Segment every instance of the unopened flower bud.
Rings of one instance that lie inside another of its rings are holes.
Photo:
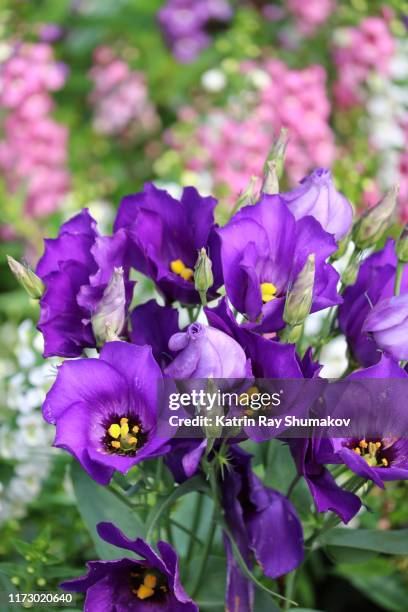
[[[246,206],[255,204],[258,198],[258,194],[256,192],[256,187],[258,180],[258,176],[252,176],[245,191],[240,195],[235,205],[232,210],[230,217],[232,217],[237,211]]]
[[[385,232],[392,224],[395,210],[396,209],[399,186],[397,185],[390,189],[379,203],[375,207],[370,209],[361,217],[354,230],[353,238],[357,248],[364,249],[375,245]]]
[[[406,224],[397,242],[396,247],[396,251],[398,259],[401,263],[408,263],[408,224]]]
[[[292,286],[289,290],[287,294],[283,316],[284,321],[291,327],[295,327],[302,324],[308,315],[311,309],[315,276],[315,255],[310,253],[303,268],[299,273]]]
[[[360,266],[361,260],[360,258],[352,256],[347,266],[342,275],[342,282],[345,287],[355,284],[358,274]]]
[[[262,192],[269,195],[279,194],[279,181],[277,167],[277,162],[274,160],[268,160],[265,165],[266,169],[264,174],[264,178],[262,186]]]
[[[264,175],[266,175],[268,168],[268,162],[273,161],[275,166],[276,176],[279,181],[283,173],[285,156],[286,149],[288,142],[288,130],[285,128],[281,128],[279,135],[277,139],[274,143],[265,162],[264,169]]]
[[[338,248],[336,252],[331,256],[332,260],[336,261],[340,259],[344,256],[346,252],[350,243],[350,239],[351,239],[350,235],[348,234],[342,240],[338,242]]]
[[[109,341],[118,340],[125,323],[125,306],[126,302],[124,278],[123,277],[123,268],[115,268],[111,279],[104,291],[103,296],[96,309],[91,319],[92,323],[92,327],[96,340],[99,345]]]
[[[207,254],[206,249],[203,247],[200,251],[194,270],[194,275],[195,289],[199,292],[202,304],[206,305],[207,301],[206,296],[208,289],[213,285],[214,281],[212,270],[212,264],[211,260]]]
[[[42,281],[32,270],[27,264],[21,264],[11,256],[7,256],[7,260],[11,271],[19,283],[25,290],[32,299],[40,299],[44,292],[45,287]]]

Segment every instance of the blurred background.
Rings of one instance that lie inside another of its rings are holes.
[[[177,0],[2,0],[0,11],[0,536],[0,590],[53,590],[60,578],[82,573],[84,561],[97,554],[82,521],[84,512],[67,475],[68,458],[50,450],[52,431],[42,422],[40,407],[58,361],[43,363],[41,337],[35,329],[36,307],[17,286],[6,265],[6,253],[34,265],[42,251],[43,236],[55,236],[61,222],[86,206],[107,233],[122,195],[138,191],[149,180],[177,195],[181,186],[194,184],[204,195],[211,193],[219,199],[218,219],[222,221],[252,177],[261,177],[263,163],[273,140],[283,126],[290,130],[283,187],[292,187],[315,166],[331,167],[336,183],[358,210],[375,205],[384,189],[400,182],[399,220],[408,221],[408,2],[368,0],[283,0],[279,1]],[[370,606],[370,610],[407,610],[408,593],[408,559],[342,552],[313,554],[300,577],[300,602],[304,607],[337,612],[351,606]],[[385,529],[408,526],[408,504],[405,483],[394,483],[383,492],[372,490],[370,510],[355,519],[361,526]],[[326,357],[335,369],[342,358],[341,347]]]

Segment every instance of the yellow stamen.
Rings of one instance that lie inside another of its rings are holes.
[[[359,442],[359,446],[362,448],[366,448],[368,447],[368,443],[364,440],[362,440]]]
[[[127,440],[128,442],[128,443],[132,445],[137,443],[137,438],[133,436],[129,436]]]
[[[122,425],[126,423],[127,425],[128,421],[128,418],[124,418],[124,417],[120,419],[120,425]]]
[[[154,590],[153,589],[148,587],[143,584],[139,586],[136,593],[138,598],[143,600],[150,597],[154,594]]]
[[[134,433],[138,433],[140,430],[139,426],[136,425],[132,427],[132,432]]]
[[[376,442],[375,445],[377,449],[381,448],[381,442]]]
[[[121,445],[119,441],[112,441],[111,444],[111,446],[117,449],[120,449],[121,447]]]
[[[386,458],[382,458],[382,465],[385,467],[387,467],[389,464],[387,459]]]
[[[193,270],[189,268],[185,265],[181,259],[177,259],[170,262],[170,268],[172,272],[180,276],[185,280],[188,281],[192,279],[194,274]]]
[[[157,584],[157,577],[153,574],[146,574],[143,582],[146,587],[153,589]]]
[[[126,418],[126,422],[123,422],[122,424],[123,419],[121,419],[121,424],[120,429],[121,437],[126,437],[129,432],[129,426]]]
[[[119,437],[121,433],[121,429],[119,425],[114,423],[115,424],[111,424],[108,430],[109,435],[114,438],[118,438]]]
[[[276,298],[277,289],[276,286],[272,283],[264,282],[266,283],[261,283],[260,287],[261,291],[262,300],[265,304],[266,303]]]
[[[359,447],[357,447],[353,449],[356,454],[361,455],[361,451]]]

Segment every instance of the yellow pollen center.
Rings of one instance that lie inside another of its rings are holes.
[[[148,598],[154,595],[154,590],[156,587],[158,582],[157,577],[153,574],[147,573],[143,579],[143,583],[137,589],[132,590],[137,596],[138,598],[143,600]]]
[[[265,282],[260,285],[262,299],[263,303],[266,303],[276,298],[277,288],[273,283]]]
[[[357,455],[362,456],[369,466],[374,467],[388,467],[389,463],[387,459],[378,457],[378,453],[382,447],[382,443],[378,441],[376,442],[368,442],[364,439],[359,441],[358,446],[352,449]]]
[[[132,428],[132,434],[130,434],[129,422],[129,418],[120,418],[119,423],[112,423],[107,430],[109,437],[114,439],[110,441],[110,445],[114,450],[130,451],[134,451],[138,441],[136,434],[140,431],[140,427],[135,424]]]
[[[181,259],[171,261],[170,266],[171,271],[181,277],[187,281],[192,281],[194,274],[193,270],[185,265]]]

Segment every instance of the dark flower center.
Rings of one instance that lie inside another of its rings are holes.
[[[135,566],[130,573],[131,592],[140,600],[147,600],[158,603],[165,601],[169,590],[167,578],[159,571],[154,568],[147,568],[141,565],[139,566]]]
[[[384,455],[384,446],[382,442],[378,440],[376,441],[367,441],[363,439],[357,442],[353,442],[350,446],[354,452],[362,457],[366,461],[369,466],[374,467],[389,467],[390,463],[388,459]]]
[[[105,434],[102,440],[104,448],[110,453],[128,456],[134,456],[139,449],[146,443],[147,435],[143,430],[140,420],[133,416],[126,416],[120,417],[114,415],[108,418],[104,424]]]

